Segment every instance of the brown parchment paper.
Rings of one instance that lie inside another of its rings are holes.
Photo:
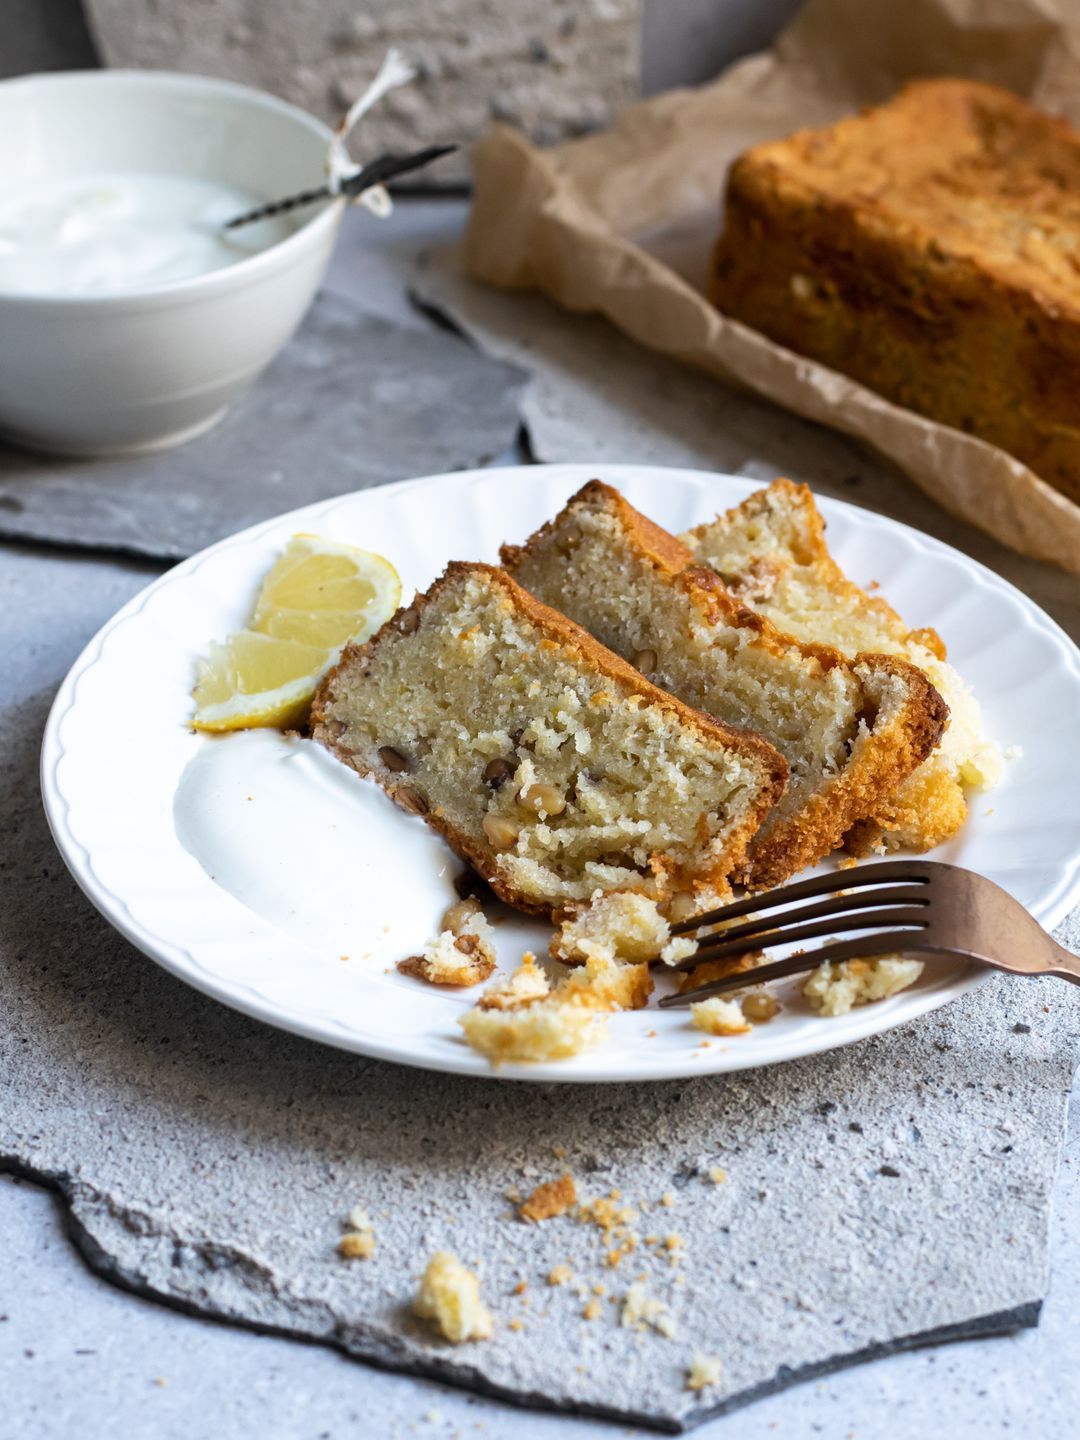
[[[909,78],[930,74],[964,74],[1002,84],[1080,124],[1080,3],[1072,0],[811,0],[769,52],[741,61],[706,88],[672,91],[632,107],[607,132],[541,152],[508,126],[494,128],[474,150],[475,199],[463,253],[466,270],[477,279],[505,288],[538,289],[569,310],[601,313],[634,339],[861,440],[892,460],[944,508],[1016,550],[1080,574],[1080,509],[1017,460],[987,443],[893,405],[847,377],[783,348],[715,310],[703,295],[708,257],[718,231],[723,178],[732,159],[747,147],[807,125],[827,124],[861,105],[884,100]]]

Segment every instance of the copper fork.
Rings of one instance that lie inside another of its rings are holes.
[[[840,871],[745,897],[719,909],[672,927],[672,934],[699,938],[698,952],[671,968],[688,971],[703,963],[849,931],[868,931],[856,939],[834,939],[819,948],[753,967],[660,1000],[660,1007],[684,1006],[723,991],[810,971],[822,963],[902,953],[952,956],[1020,975],[1052,975],[1080,984],[1080,960],[1054,941],[1016,899],[987,878],[949,864],[916,860],[899,860]],[[738,924],[729,923],[745,916],[755,917]]]

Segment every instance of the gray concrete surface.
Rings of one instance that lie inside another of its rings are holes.
[[[622,1440],[639,1432],[617,1425],[522,1410],[424,1380],[408,1379],[355,1364],[333,1351],[194,1319],[101,1283],[82,1263],[66,1237],[63,1208],[48,1191],[0,1176],[0,1223],[7,1252],[0,1315],[0,1389],[11,1434],[52,1437],[129,1435],[164,1440],[191,1440],[212,1431],[222,1437],[261,1435],[266,1440],[424,1440]],[[776,1436],[833,1440],[921,1440],[946,1434],[956,1440],[1038,1436],[1040,1440],[1070,1440],[1080,1393],[1075,1364],[1075,1317],[1080,1304],[1080,1168],[1077,1163],[1079,1131],[1075,1125],[1058,1187],[1053,1226],[1054,1275],[1039,1327],[1015,1335],[900,1354],[797,1386],[701,1427],[694,1440],[776,1440]]]

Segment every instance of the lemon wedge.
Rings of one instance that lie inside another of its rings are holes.
[[[248,627],[213,645],[198,666],[193,724],[196,729],[210,731],[293,725],[303,720],[319,680],[349,641],[364,642],[398,609],[401,597],[400,577],[383,556],[312,535],[296,535],[264,579]]]

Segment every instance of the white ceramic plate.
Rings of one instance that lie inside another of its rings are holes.
[[[306,507],[227,539],[168,572],[123,608],[86,648],[59,690],[43,740],[42,783],[47,814],[63,858],[92,902],[145,954],[200,990],[273,1025],[350,1050],[425,1068],[489,1076],[489,1064],[465,1046],[455,1021],[477,992],[441,991],[395,972],[394,963],[433,934],[461,867],[433,834],[315,746],[266,731],[209,739],[189,730],[194,663],[209,641],[245,623],[263,573],[294,531],[316,532],[383,552],[399,567],[406,593],[427,585],[451,558],[496,559],[499,541],[523,538],[596,472],[596,467],[561,465],[463,472],[383,487]],[[844,503],[822,499],[833,554],[858,582],[876,580],[910,625],[934,624],[983,703],[989,731],[1005,745],[1023,747],[999,789],[974,798],[963,833],[935,854],[997,880],[1049,928],[1080,898],[1080,753],[1074,728],[1080,708],[1080,654],[1058,627],[1023,595],[977,563],[916,531]],[[684,1012],[643,1011],[612,1016],[608,1044],[567,1062],[502,1068],[501,1077],[551,1081],[610,1081],[680,1077],[769,1064],[843,1045],[916,1018],[963,993],[980,979],[972,970],[934,964],[915,988],[834,1020],[814,1017],[789,984],[780,1016],[746,1036],[703,1044]],[[711,473],[609,465],[601,473],[636,505],[675,532],[744,499],[754,483]],[[550,929],[508,912],[498,931],[500,965],[511,970],[526,947],[544,955]]]

